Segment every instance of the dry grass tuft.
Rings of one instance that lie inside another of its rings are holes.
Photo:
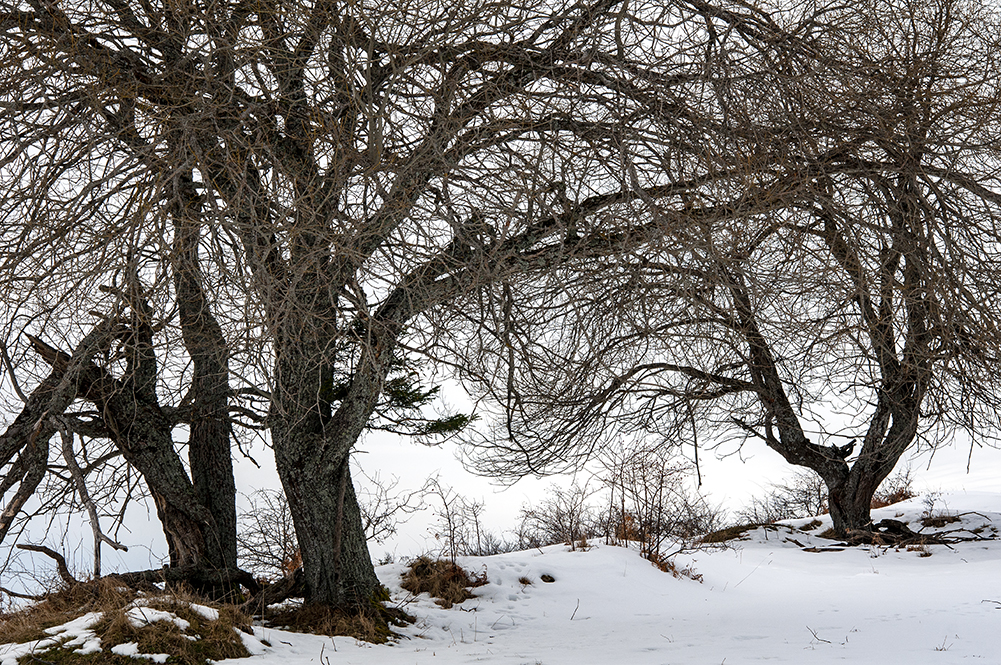
[[[485,573],[479,575],[471,574],[456,564],[445,560],[434,560],[424,556],[412,561],[403,577],[402,587],[414,594],[429,593],[441,607],[446,609],[475,596],[468,589],[484,585],[488,582]]]
[[[774,525],[767,523],[752,523],[737,525],[711,532],[701,537],[699,541],[704,544],[712,544],[725,543],[731,540],[744,538],[749,531],[762,527],[776,529]]]
[[[386,625],[373,616],[361,614],[351,614],[323,605],[306,605],[268,614],[268,623],[273,626],[292,631],[328,635],[350,636],[360,640],[375,643],[386,643],[391,635]]]
[[[232,606],[213,606],[219,613],[219,620],[210,620],[191,608],[191,602],[206,604],[202,599],[182,594],[145,598],[135,591],[118,585],[114,579],[105,579],[77,585],[47,595],[45,599],[20,611],[0,617],[0,631],[4,642],[23,643],[47,637],[44,630],[70,621],[89,612],[100,612],[104,616],[90,629],[101,641],[102,652],[86,655],[75,652],[77,647],[53,647],[34,661],[68,665],[95,664],[134,665],[135,659],[110,653],[113,646],[131,642],[137,643],[140,654],[169,654],[171,663],[182,665],[203,665],[216,660],[251,656],[235,629],[249,630],[250,619]],[[170,621],[157,621],[136,628],[125,613],[141,598],[141,605],[173,613],[191,625],[185,630]]]
[[[922,527],[940,528],[953,523],[959,522],[961,518],[959,516],[949,515],[939,515],[937,516],[932,516],[924,517],[921,521]]]
[[[392,607],[385,607],[382,603],[388,599],[388,592],[383,589],[379,597],[372,600],[370,609],[353,613],[323,605],[304,605],[268,613],[268,624],[279,628],[300,632],[328,635],[349,636],[364,641],[379,644],[386,643],[393,636],[389,625],[403,626],[416,620],[398,608]]]

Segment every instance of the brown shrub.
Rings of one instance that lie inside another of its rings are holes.
[[[669,573],[677,579],[687,578],[700,583],[704,582],[702,574],[696,573],[692,567],[678,568],[672,559],[664,557],[656,553],[652,553],[646,557],[661,571]]]
[[[924,517],[921,521],[922,527],[940,528],[952,523],[960,522],[960,517],[951,515],[939,515],[937,516],[930,516]]]
[[[883,482],[874,494],[870,503],[870,508],[875,509],[884,507],[913,498],[918,495],[913,488],[913,477],[910,469],[906,468]]]
[[[470,573],[456,564],[446,560],[434,560],[424,556],[412,561],[403,576],[402,587],[414,594],[427,593],[438,600],[435,602],[446,609],[475,596],[468,589],[485,585],[488,581],[485,573],[478,575]]]
[[[401,625],[414,622],[413,618],[396,608],[381,608],[377,611],[353,613],[323,605],[306,605],[299,607],[268,614],[268,624],[292,631],[334,636],[350,636],[359,640],[379,644],[386,643],[393,635],[388,625]]]

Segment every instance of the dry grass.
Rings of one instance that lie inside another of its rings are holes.
[[[135,592],[106,579],[78,585],[46,594],[44,599],[15,612],[0,614],[0,632],[3,636],[3,643],[22,643],[49,637],[44,630],[67,622],[89,612],[111,612],[120,610],[137,597]]]
[[[699,542],[706,544],[712,544],[725,543],[731,540],[740,539],[746,536],[748,532],[761,527],[775,529],[777,528],[772,523],[752,523],[737,525],[711,532],[701,537]]]
[[[171,656],[170,662],[182,665],[205,665],[211,661],[250,656],[235,628],[249,630],[250,619],[231,606],[213,606],[219,613],[219,620],[209,620],[191,608],[191,602],[206,604],[202,599],[180,594],[142,599],[142,605],[172,613],[191,624],[184,632],[174,622],[158,621],[138,627],[132,625],[126,614],[133,602],[142,598],[137,592],[117,585],[114,580],[104,579],[93,582],[81,584],[47,595],[45,599],[20,611],[0,617],[0,632],[3,642],[23,643],[47,637],[45,629],[68,622],[89,612],[100,612],[104,616],[90,629],[101,641],[102,652],[83,656],[72,648],[55,647],[34,659],[61,665],[71,665],[99,663],[134,665],[134,658],[112,654],[109,650],[115,645],[136,642],[141,654],[165,653]]]
[[[373,602],[371,611],[349,613],[342,610],[323,605],[305,605],[268,613],[268,625],[294,631],[326,635],[350,636],[363,641],[379,644],[386,643],[393,635],[389,626],[394,625],[401,626],[416,620],[398,608],[384,607],[380,602]]]
[[[468,589],[484,585],[488,582],[485,574],[478,575],[470,573],[454,563],[444,560],[433,560],[427,556],[417,558],[410,563],[401,583],[402,587],[414,594],[429,593],[441,607],[446,609],[475,596]]]
[[[940,528],[950,524],[955,523],[960,521],[960,517],[952,515],[938,515],[936,516],[930,516],[924,517],[921,521],[922,527]]]
[[[672,559],[656,553],[651,553],[645,556],[655,566],[662,571],[669,573],[677,579],[689,579],[701,583],[703,582],[703,576],[695,571],[690,565],[683,568],[678,568]]]
[[[926,544],[918,544],[914,545],[908,545],[905,550],[909,552],[917,552],[919,557],[929,557],[933,554]]]

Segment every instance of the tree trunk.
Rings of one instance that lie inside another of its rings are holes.
[[[369,611],[380,587],[368,550],[361,514],[350,475],[349,456],[343,454],[339,462],[318,460],[309,454],[299,457],[296,453],[304,450],[301,438],[296,445],[275,445],[276,458],[283,485],[288,499],[302,559],[307,603],[327,605],[352,610]]]
[[[852,531],[867,530],[871,525],[870,509],[872,497],[880,481],[873,486],[873,479],[870,475],[857,472],[857,468],[853,468],[846,482],[832,486],[828,483],[828,507],[833,523],[833,529],[838,536],[846,536]]]
[[[198,502],[207,508],[215,521],[215,539],[207,544],[206,555],[208,565],[218,569],[233,569],[237,568],[236,515],[236,493],[231,454],[231,426],[228,413],[229,385],[228,348],[220,326],[211,312],[202,288],[198,246],[200,238],[199,225],[200,201],[189,173],[174,177],[174,250],[172,265],[184,345],[193,365],[192,383],[186,399],[191,405],[189,444],[188,452],[192,483]]]
[[[132,334],[139,338],[125,379],[119,380],[84,357],[71,356],[48,345],[38,338],[30,337],[34,349],[57,371],[65,372],[76,362],[79,366],[79,395],[93,403],[101,415],[111,439],[122,452],[127,462],[139,471],[153,496],[168,545],[171,566],[203,565],[209,560],[206,556],[206,543],[220,542],[213,516],[197,499],[190,480],[173,446],[172,425],[163,413],[157,401],[153,380],[157,367],[151,344],[142,340],[150,333],[138,322]]]
[[[330,373],[324,369],[324,360],[331,360],[323,347],[310,347],[308,329],[289,327],[280,338],[286,342],[278,355],[277,378],[278,389],[272,401],[271,430],[277,469],[287,496],[302,558],[307,603],[332,606],[355,612],[369,613],[381,586],[375,573],[367,547],[363,523],[349,469],[350,451],[361,435],[375,410],[387,369],[396,329],[384,337],[373,335],[373,345],[366,348],[352,377],[350,388],[333,413],[330,400]]]

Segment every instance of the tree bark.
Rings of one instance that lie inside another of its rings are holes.
[[[20,483],[18,490],[0,514],[0,542],[3,541],[23,506],[41,482],[47,467],[49,441],[56,431],[55,427],[48,419],[49,413],[48,406],[60,385],[63,372],[53,371],[31,394],[21,412],[0,437],[0,468],[10,463],[14,456],[18,456],[0,483],[0,498],[15,485]]]
[[[307,603],[326,605],[365,612],[370,610],[380,587],[368,550],[361,514],[351,479],[348,455],[343,455],[339,463],[323,463],[307,456],[293,463],[287,456],[297,454],[288,448],[301,449],[296,446],[276,446],[276,459],[282,450],[281,477],[288,499],[302,558]]]
[[[218,544],[219,540],[212,514],[199,503],[182,463],[173,447],[171,422],[165,417],[157,401],[150,373],[155,377],[156,359],[140,340],[134,357],[129,360],[129,377],[123,380],[116,379],[92,362],[82,363],[79,375],[79,394],[93,403],[101,414],[110,436],[128,463],[141,473],[153,497],[168,545],[171,566],[201,565],[206,561],[206,542]],[[57,371],[65,372],[77,359],[50,346],[39,339],[32,337],[31,342],[36,351]],[[132,335],[144,336],[142,322],[136,322]]]
[[[302,558],[307,603],[364,611],[369,610],[380,586],[368,551],[361,514],[351,479],[349,465],[350,451],[372,416],[381,387],[382,370],[379,362],[364,362],[355,374],[351,388],[335,413],[330,414],[330,403],[323,398],[326,373],[315,359],[324,357],[324,353],[304,348],[305,340],[300,338],[294,345],[286,345],[280,356],[278,375],[281,387],[273,406],[271,431],[277,469],[287,496]]]
[[[209,543],[206,552],[207,564],[220,569],[237,568],[236,515],[236,493],[231,452],[231,427],[228,410],[229,388],[228,350],[221,328],[212,313],[202,288],[198,245],[200,238],[199,214],[200,201],[189,173],[174,177],[174,254],[172,263],[183,341],[193,365],[192,382],[185,400],[190,406],[188,455],[193,487],[199,503],[208,509],[215,523],[217,539]]]

